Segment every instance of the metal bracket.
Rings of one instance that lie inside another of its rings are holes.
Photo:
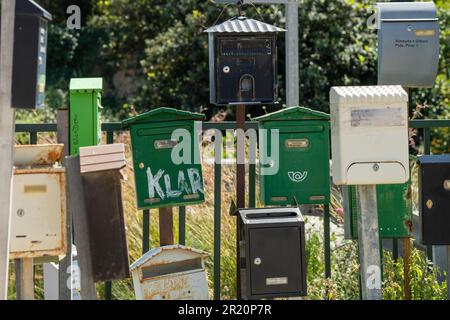
[[[237,211],[238,209],[234,200],[232,200],[230,205],[229,214],[229,215],[235,217],[233,216],[237,216]]]

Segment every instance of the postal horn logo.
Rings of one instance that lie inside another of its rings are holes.
[[[308,173],[307,171],[303,172],[288,172],[289,179],[294,182],[297,183],[299,183],[304,181],[307,179]]]

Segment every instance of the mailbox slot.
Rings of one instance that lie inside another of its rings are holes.
[[[188,261],[175,262],[163,265],[159,265],[148,267],[142,269],[142,279],[149,279],[176,273],[193,272],[197,272],[203,270],[202,261],[199,257],[198,259],[186,260]]]

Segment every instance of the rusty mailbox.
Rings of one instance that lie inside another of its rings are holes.
[[[10,259],[52,257],[66,253],[66,198],[65,187],[66,183],[65,170],[59,165],[63,151],[63,145],[27,145],[25,146],[16,146],[14,150],[14,161],[13,194],[11,218],[11,230]]]
[[[209,300],[208,283],[204,260],[209,254],[205,252],[179,245],[156,248],[148,252],[138,260],[130,267],[132,274],[135,291],[137,300]]]
[[[122,197],[121,170],[126,166],[125,153],[125,148],[123,144],[108,145],[80,148],[80,169],[82,176],[86,218],[88,230],[81,230],[83,236],[87,236],[89,240],[93,276],[95,282],[125,279],[129,277],[129,262]],[[80,233],[76,231],[75,240]]]

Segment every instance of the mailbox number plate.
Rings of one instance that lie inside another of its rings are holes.
[[[405,122],[402,116],[402,108],[387,108],[385,109],[355,109],[351,111],[351,127],[390,127],[403,126]]]
[[[299,149],[308,148],[309,146],[309,139],[288,139],[290,140],[286,140],[285,144],[286,148],[293,149]]]
[[[154,142],[155,149],[171,149],[178,145],[179,142],[175,140],[158,140]]]

